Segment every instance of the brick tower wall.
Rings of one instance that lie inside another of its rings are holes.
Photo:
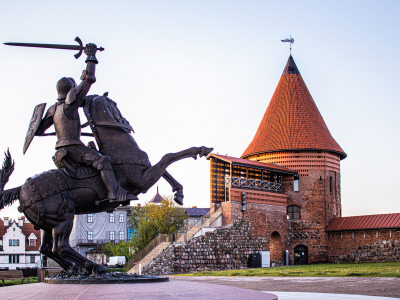
[[[288,151],[284,152],[267,153],[260,155],[249,157],[250,160],[256,160],[261,162],[272,163],[298,171],[300,176],[300,191],[293,191],[293,176],[283,177],[283,193],[287,195],[287,206],[296,205],[300,207],[301,211],[301,220],[287,220],[288,236],[288,249],[290,253],[290,262],[293,262],[294,256],[294,248],[299,245],[305,245],[308,249],[308,263],[324,262],[328,261],[328,234],[324,231],[334,217],[341,217],[340,176],[340,158],[338,154],[322,151]]]

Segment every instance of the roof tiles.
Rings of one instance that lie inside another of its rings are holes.
[[[396,213],[392,214],[368,215],[363,216],[343,217],[334,218],[331,223],[327,228],[326,231],[335,231],[358,230],[374,229],[393,228],[400,228],[400,213]]]
[[[252,141],[242,155],[245,158],[251,155],[260,153],[281,151],[288,150],[325,150],[339,153],[342,159],[347,156],[340,146],[331,135],[319,111],[300,74],[292,56],[290,56],[280,80],[256,133]]]

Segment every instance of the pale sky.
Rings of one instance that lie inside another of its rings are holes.
[[[98,54],[97,79],[90,92],[101,94],[107,91],[135,130],[134,137],[154,165],[164,154],[202,145],[215,148],[214,152],[240,157],[253,137],[275,89],[289,55],[289,46],[279,41],[292,35],[294,39],[292,54],[307,86],[333,136],[348,156],[341,164],[341,175],[343,216],[400,212],[400,199],[397,192],[397,172],[400,168],[399,79],[399,1],[392,1],[152,1],[0,1],[0,42],[24,42],[73,44],[77,35],[86,43],[92,42],[106,49]],[[22,155],[22,147],[33,109],[37,104],[46,102],[48,107],[56,101],[55,83],[62,77],[73,77],[77,80],[85,67],[84,56],[77,60],[73,57],[74,51],[21,48],[0,45],[0,79],[2,108],[0,112],[0,152],[9,148],[17,166],[5,189],[21,185],[29,177],[55,167],[51,158],[54,153],[55,137],[35,137],[26,155]],[[185,206],[209,207],[209,162],[203,158],[199,160],[185,159],[167,169],[184,186]],[[18,217],[18,202],[11,207],[0,211],[0,216]],[[162,178],[159,183],[160,194],[171,195],[171,188]],[[155,186],[146,194],[139,195],[141,202],[149,201],[156,193]]]

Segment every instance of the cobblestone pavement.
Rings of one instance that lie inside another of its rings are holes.
[[[276,291],[287,292],[326,293],[362,295],[400,298],[400,278],[350,277],[221,277],[201,276],[197,277],[191,276],[171,276],[169,280],[192,281],[216,284],[260,291],[268,291],[272,292]]]

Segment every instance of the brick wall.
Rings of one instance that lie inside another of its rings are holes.
[[[393,229],[385,229],[381,230],[349,231],[327,233],[328,243],[329,261],[338,263],[355,262],[381,262],[400,261],[400,231]]]
[[[300,207],[301,211],[301,220],[289,220],[289,225],[290,245],[289,252],[290,262],[294,264],[294,248],[299,245],[305,245],[308,249],[308,263],[328,262],[328,247],[327,236],[325,229],[334,217],[340,216],[341,211],[340,198],[340,174],[334,171],[318,169],[309,169],[308,176],[300,177],[300,191],[294,192],[292,183],[283,183],[283,190],[288,196],[288,205],[296,205]],[[330,177],[332,177],[332,194],[330,190]]]

